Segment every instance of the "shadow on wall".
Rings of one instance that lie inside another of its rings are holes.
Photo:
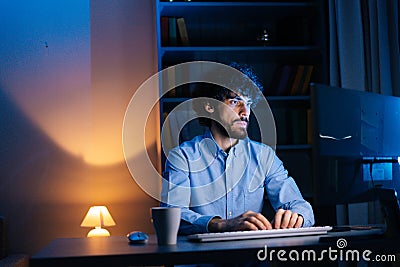
[[[53,239],[63,237],[84,237],[90,229],[79,226],[90,205],[107,205],[117,225],[108,229],[112,235],[123,235],[133,230],[140,230],[152,233],[153,229],[150,222],[149,213],[149,208],[158,204],[155,200],[146,195],[133,180],[124,161],[110,166],[91,166],[84,162],[82,158],[76,157],[63,150],[58,146],[23,114],[4,91],[0,89],[0,193],[0,214],[5,216],[8,222],[9,252],[14,253],[22,252],[32,255]],[[137,157],[145,157],[145,152]]]

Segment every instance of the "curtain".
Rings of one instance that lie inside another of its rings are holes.
[[[400,75],[399,4],[399,0],[328,0],[329,16],[329,50],[330,72],[330,85],[333,86],[366,91],[388,95],[400,96]],[[372,221],[368,218],[370,213],[372,218],[376,218],[377,213],[375,203],[355,203],[357,204],[336,205],[336,214],[337,224],[365,224]]]
[[[400,47],[399,34],[399,0],[329,0],[329,18],[330,80],[330,85],[345,88],[361,90],[390,95],[400,96],[400,55],[399,51]]]

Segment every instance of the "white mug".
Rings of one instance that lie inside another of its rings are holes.
[[[156,233],[158,245],[172,245],[176,244],[177,240],[177,235],[180,223],[181,209],[176,207],[151,207],[151,216],[154,228]]]

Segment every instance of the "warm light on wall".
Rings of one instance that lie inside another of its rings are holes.
[[[31,0],[23,5],[0,2],[0,6],[8,8],[2,13],[11,15],[2,17],[1,37],[4,45],[0,46],[0,74],[1,88],[20,111],[27,124],[34,126],[31,130],[43,135],[68,154],[91,165],[106,166],[124,163],[121,140],[123,118],[128,101],[143,82],[155,72],[157,64],[154,64],[153,21],[151,14],[153,6],[152,1],[101,1],[88,5],[88,1],[65,1],[65,7],[60,8],[58,2],[46,0],[46,10],[42,10],[42,5]],[[150,124],[150,133],[145,136],[155,142],[158,134],[155,122]],[[141,22],[134,27],[135,34],[131,34],[132,30],[131,24],[132,12],[137,13],[136,19]],[[158,88],[154,88],[143,101],[159,93]],[[137,110],[139,116],[148,116],[139,106]],[[142,155],[141,149],[134,155]],[[158,113],[153,117],[158,118]]]
[[[96,227],[90,231],[89,232],[87,236],[87,237],[106,236],[110,236],[110,235],[109,231],[101,227],[108,226],[112,226],[116,225],[114,220],[113,219],[106,206],[92,206],[90,208],[81,224],[81,227]]]

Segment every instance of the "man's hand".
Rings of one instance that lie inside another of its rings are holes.
[[[261,213],[257,213],[252,211],[248,211],[235,218],[231,219],[225,220],[219,218],[215,218],[210,221],[208,227],[210,232],[238,231],[253,230],[265,230],[285,228],[300,228],[304,221],[303,217],[294,212],[292,212],[289,210],[279,209],[276,213],[274,219],[272,223],[267,220]]]
[[[208,227],[210,232],[238,231],[251,230],[264,230],[273,228],[271,224],[261,213],[257,213],[252,211],[248,211],[235,218],[226,220],[224,220],[219,218],[215,218],[210,221]]]
[[[289,211],[291,210],[278,209],[278,210],[275,215],[273,222],[273,228],[278,229],[283,228],[281,229],[288,228],[300,228],[302,225],[304,221],[303,217],[294,212]]]

